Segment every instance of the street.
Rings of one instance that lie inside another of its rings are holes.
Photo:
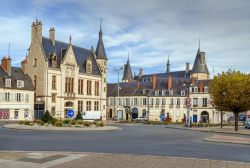
[[[0,128],[0,150],[35,151],[58,151],[81,152],[113,153],[122,154],[154,155],[159,156],[171,156],[175,157],[198,158],[207,159],[224,160],[237,161],[250,162],[250,158],[249,145],[230,144],[210,142],[204,141],[205,138],[214,135],[213,133],[202,132],[186,130],[181,130],[165,128],[158,126],[137,125],[135,126],[120,126],[123,130],[109,131],[97,131],[93,132],[89,131],[84,132],[70,131],[43,131],[23,130],[19,130]]]

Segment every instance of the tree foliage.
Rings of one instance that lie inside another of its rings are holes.
[[[52,116],[50,114],[48,110],[46,110],[46,111],[42,117],[41,120],[46,123],[52,120]]]
[[[222,72],[222,74],[218,74],[218,76],[215,76],[213,81],[210,82],[210,93],[215,105],[216,105],[217,109],[223,111],[232,111],[235,115],[235,129],[237,132],[238,128],[238,117],[240,112],[244,112],[250,109],[250,74],[239,72],[241,71],[234,71],[230,70],[226,72]]]
[[[83,118],[81,112],[78,112],[75,118],[77,120],[83,120]]]

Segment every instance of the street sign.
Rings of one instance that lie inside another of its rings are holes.
[[[74,115],[74,110],[70,109],[67,111],[67,117],[72,118]]]
[[[187,97],[189,98],[186,98],[186,102],[188,103],[189,102],[190,103],[191,102],[191,98]]]

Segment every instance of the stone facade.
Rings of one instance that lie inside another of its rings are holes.
[[[102,119],[106,119],[106,86],[107,88],[106,80],[107,76],[106,71],[107,63],[107,59],[99,58],[94,51],[93,46],[90,50],[75,46],[71,43],[72,39],[70,35],[68,44],[55,40],[55,28],[50,28],[50,37],[46,38],[42,36],[42,23],[36,20],[32,25],[31,43],[28,54],[25,61],[27,63],[24,66],[28,75],[32,78],[35,88],[35,104],[37,105],[41,104],[44,109],[34,109],[37,110],[48,110],[51,114],[53,116],[57,118],[65,118],[67,110],[75,110],[75,116],[78,111],[82,112],[87,111],[97,111],[101,113]]]

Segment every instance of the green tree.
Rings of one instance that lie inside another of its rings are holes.
[[[52,120],[52,116],[50,114],[48,110],[46,110],[46,111],[42,117],[41,120],[45,122],[46,123]]]
[[[81,112],[78,112],[75,118],[75,120],[83,120],[83,118]]]
[[[250,109],[250,74],[239,72],[241,71],[234,71],[230,70],[226,72],[223,72],[217,76],[214,77],[214,80],[211,81],[210,86],[210,93],[215,105],[219,111],[231,111],[234,113],[235,119],[235,131],[238,131],[238,126],[239,114],[240,112],[244,112]]]

